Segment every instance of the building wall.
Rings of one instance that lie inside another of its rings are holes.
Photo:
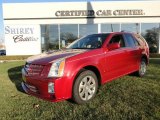
[[[104,1],[102,2],[63,2],[41,3],[4,3],[3,8],[4,22],[5,26],[16,26],[14,25],[20,26],[17,28],[27,29],[24,26],[30,25],[35,26],[39,25],[40,37],[37,44],[41,41],[42,46],[38,46],[43,48],[44,45],[44,50],[47,50],[49,46],[55,46],[53,48],[57,48],[58,43],[58,48],[62,48],[62,42],[64,37],[64,33],[66,33],[67,28],[72,34],[78,38],[88,33],[109,32],[108,26],[117,27],[115,31],[128,30],[132,32],[138,32],[145,35],[148,29],[157,31],[156,34],[159,34],[159,30],[160,18],[160,11],[159,7],[160,5],[160,1]],[[41,51],[24,53],[22,52],[12,52],[10,41],[16,34],[6,34],[5,36],[6,45],[6,49],[10,49],[10,53],[8,50],[8,55],[13,54],[39,54]],[[157,39],[158,43],[156,43],[158,47],[160,46],[159,37],[155,39]],[[29,37],[34,37],[34,34],[30,34]],[[97,29],[93,31],[89,29]],[[76,28],[77,32],[74,32]],[[86,31],[83,29],[87,29]],[[107,28],[103,27],[106,26]],[[55,32],[56,34],[52,33]],[[67,27],[68,24],[68,29]],[[5,31],[6,33],[6,28]],[[29,41],[32,42],[34,41]]]

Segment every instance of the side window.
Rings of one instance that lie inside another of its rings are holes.
[[[116,35],[112,37],[109,43],[109,44],[114,43],[119,43],[120,45],[120,47],[125,47],[125,43],[122,35]]]
[[[124,34],[125,37],[127,42],[127,47],[133,47],[138,46],[138,42],[135,40],[131,34]]]
[[[136,46],[140,46],[139,42],[134,38],[134,41]]]
[[[145,39],[141,36],[137,34],[134,34],[135,39],[136,38],[140,45],[144,45],[145,43]]]

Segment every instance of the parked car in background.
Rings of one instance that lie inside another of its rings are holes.
[[[79,39],[70,44],[65,50],[61,50],[50,53],[44,53],[40,55],[28,58],[28,59],[22,71],[23,80],[22,85],[23,88],[27,93],[40,98],[54,102],[54,101],[58,101],[72,98],[76,103],[81,104],[85,103],[93,99],[95,96],[99,87],[99,86],[112,80],[131,73],[135,73],[142,78],[145,74],[147,65],[149,62],[149,50],[148,45],[143,37],[137,34],[132,33],[120,32],[114,32],[112,33],[92,34]]]
[[[0,49],[0,55],[6,55],[6,50],[2,49],[1,51]]]

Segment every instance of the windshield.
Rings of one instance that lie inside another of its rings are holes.
[[[94,35],[89,35],[85,37],[79,39],[70,44],[67,48],[74,49],[94,49],[101,48],[108,35],[109,34],[92,34]]]

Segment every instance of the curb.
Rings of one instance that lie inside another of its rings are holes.
[[[23,61],[27,61],[25,60],[0,60],[0,63],[10,62],[14,62]]]
[[[160,59],[160,58],[148,58],[151,59]]]

